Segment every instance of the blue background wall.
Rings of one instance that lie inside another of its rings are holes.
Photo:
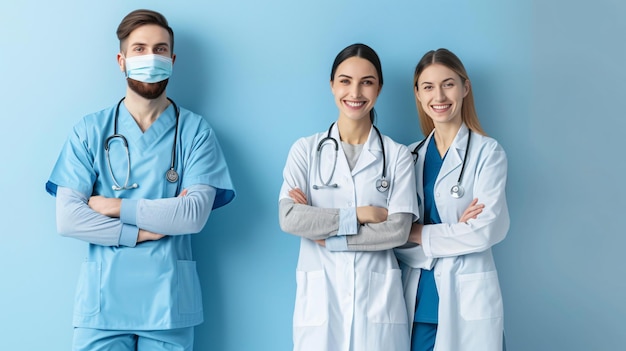
[[[112,105],[124,94],[125,82],[114,60],[119,46],[114,32],[121,18],[133,9],[147,7],[164,13],[175,31],[177,60],[168,92],[178,103],[207,117],[218,133],[239,193],[234,203],[213,213],[205,230],[195,238],[195,250],[204,293],[206,323],[197,328],[196,349],[227,351],[254,350],[278,351],[291,349],[291,318],[295,289],[294,275],[299,239],[281,232],[277,222],[277,198],[287,151],[297,137],[324,130],[337,115],[328,82],[333,57],[346,45],[359,41],[371,45],[382,57],[385,85],[377,105],[380,129],[404,144],[420,138],[411,87],[414,65],[426,50],[447,46],[462,58],[472,78],[480,117],[487,132],[502,143],[509,155],[508,194],[512,223],[508,238],[495,248],[504,296],[509,350],[617,350],[626,345],[626,266],[623,261],[626,238],[623,227],[626,193],[623,148],[624,119],[626,5],[617,0],[601,0],[577,5],[565,0],[541,1],[352,1],[322,0],[307,3],[283,0],[255,1],[82,1],[46,2],[26,0],[4,4],[0,13],[2,52],[0,56],[2,138],[0,142],[0,192],[5,204],[0,214],[0,335],[3,350],[68,350],[72,338],[71,317],[75,283],[87,244],[56,235],[53,198],[44,193],[44,184],[70,128],[82,115]]]

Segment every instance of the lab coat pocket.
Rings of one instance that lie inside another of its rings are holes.
[[[493,271],[468,274],[460,274],[457,276],[458,282],[459,305],[461,317],[466,320],[482,320],[486,319],[499,318],[503,316],[503,306],[501,293],[498,280],[497,271]]]
[[[370,278],[368,294],[368,306],[367,315],[369,323],[390,324],[406,324],[408,319],[407,315],[401,278],[401,273],[400,269],[389,269],[386,273],[370,272]]]
[[[202,299],[199,278],[197,274],[195,261],[191,261],[179,260],[177,263],[178,287],[178,299],[179,313],[184,314],[197,313],[202,311]]]
[[[295,306],[293,321],[295,327],[320,326],[327,322],[328,318],[328,295],[326,287],[326,277],[323,270],[309,272],[303,271],[296,271],[297,288]]]
[[[100,312],[100,295],[101,267],[99,262],[87,261],[82,263],[75,298],[74,314],[80,316],[92,316]]]

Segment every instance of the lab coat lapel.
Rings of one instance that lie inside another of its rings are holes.
[[[468,129],[465,124],[462,124],[453,142],[448,151],[440,171],[437,179],[437,183],[438,183],[456,169],[462,165],[463,160],[463,156],[465,152],[468,134]]]
[[[325,160],[329,164],[333,164],[329,162],[336,162],[336,166],[335,173],[334,177],[339,177],[339,176],[343,177],[350,174],[350,170],[345,153],[341,144],[341,140],[336,122],[331,131],[331,137],[335,139],[338,143],[338,150],[337,157],[336,161],[331,159]],[[340,182],[340,179],[335,179],[331,182]],[[330,155],[330,153],[327,154]]]
[[[382,166],[382,150],[378,136],[376,132],[373,127],[371,127],[369,136],[358,159],[352,172],[353,176],[369,166],[380,158]]]
[[[424,205],[423,207],[424,199],[424,195],[423,174],[426,151],[431,138],[434,136],[432,132],[426,139],[422,147],[418,150],[418,154],[417,161],[415,167],[416,182],[416,186],[418,197],[418,203],[420,211],[420,219],[423,223],[424,213]]]

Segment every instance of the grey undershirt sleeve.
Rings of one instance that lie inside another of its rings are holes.
[[[106,246],[116,246],[120,245],[135,246],[139,228],[160,234],[170,235],[198,233],[206,223],[210,214],[216,191],[212,186],[200,185],[189,186],[187,196],[173,198],[150,200],[134,200],[124,206],[124,199],[121,212],[129,213],[133,211],[134,215],[126,215],[134,218],[131,223],[125,223],[119,218],[112,218],[93,211],[88,205],[89,197],[70,188],[58,187],[56,198],[56,212],[57,230],[61,235],[78,239],[94,244]],[[122,238],[122,233],[126,233],[127,238]]]

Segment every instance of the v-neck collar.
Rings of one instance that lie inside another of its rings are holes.
[[[172,128],[175,127],[176,119],[174,108],[172,104],[167,107],[151,125],[146,131],[142,131],[124,104],[121,105],[119,110],[118,133],[123,134],[132,144],[142,148],[148,147],[161,138],[161,136]]]

